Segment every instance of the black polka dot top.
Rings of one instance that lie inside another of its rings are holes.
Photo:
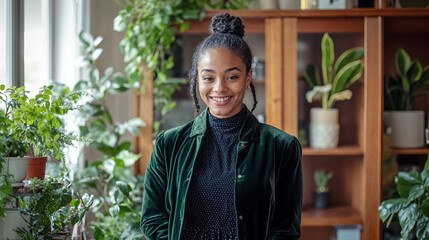
[[[182,239],[188,240],[201,239],[237,239],[235,201],[235,174],[238,140],[239,132],[244,122],[246,116],[245,105],[243,109],[237,114],[229,118],[217,118],[208,113],[208,125],[199,154],[195,162],[187,197],[184,222],[182,235]]]

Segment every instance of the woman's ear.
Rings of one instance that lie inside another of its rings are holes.
[[[246,79],[246,88],[249,88],[250,84],[252,80],[252,70],[251,68],[247,74]]]

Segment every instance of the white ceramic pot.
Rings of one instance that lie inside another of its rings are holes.
[[[26,223],[23,218],[22,218],[18,209],[6,209],[5,212],[6,216],[5,219],[0,219],[0,240],[7,240],[5,239],[16,240],[21,239],[15,231],[12,230],[19,228],[24,228],[26,227]]]
[[[13,175],[14,176],[10,181],[11,183],[15,183],[22,182],[26,177],[28,165],[29,157],[5,157],[4,160],[5,158],[4,168],[6,172]]]
[[[301,9],[300,8],[300,0],[278,0],[278,4],[280,9],[291,10]]]
[[[425,115],[424,111],[385,111],[384,114],[384,119],[387,127],[391,128],[391,147],[398,148],[419,148],[424,146],[425,142],[424,135],[425,129],[424,125]]]
[[[260,9],[268,10],[269,9],[275,9],[279,8],[277,6],[277,0],[259,0],[259,3]]]
[[[332,109],[312,108],[310,111],[311,122],[310,123],[310,146],[313,148],[323,149],[330,148],[334,148],[338,146],[339,134],[339,118],[338,109]]]

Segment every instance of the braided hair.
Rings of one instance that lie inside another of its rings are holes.
[[[243,40],[244,32],[244,26],[239,17],[233,16],[227,13],[223,14],[218,14],[212,18],[210,29],[211,34],[207,37],[199,44],[194,53],[192,59],[192,66],[189,72],[190,86],[190,93],[194,101],[195,108],[198,115],[200,108],[196,92],[198,79],[198,63],[202,54],[208,50],[223,47],[233,52],[242,59],[246,67],[246,75],[248,74],[251,68],[252,60],[252,53],[247,43]],[[253,112],[257,104],[255,87],[251,81],[250,85],[254,101],[251,111]]]

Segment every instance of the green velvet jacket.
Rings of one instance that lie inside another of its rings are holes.
[[[257,240],[270,239],[299,239],[302,204],[302,187],[301,148],[298,140],[294,137],[269,125],[259,123],[249,110],[239,136],[239,143],[237,147],[235,190],[235,201],[237,220],[237,230],[239,239],[253,239]],[[194,120],[182,126],[161,132],[157,137],[150,161],[147,167],[142,212],[141,229],[148,240],[153,240],[167,239],[180,240],[185,210],[188,189],[192,175],[193,167],[203,140],[207,125],[208,110],[207,109]]]

